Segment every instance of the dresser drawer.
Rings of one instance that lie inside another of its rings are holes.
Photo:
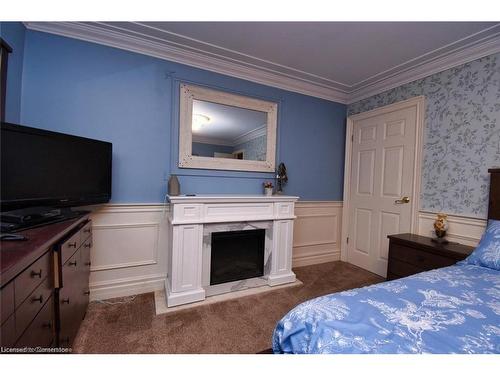
[[[79,281],[78,290],[80,294],[81,292],[80,315],[82,320],[85,316],[89,301],[89,297],[90,293],[89,288],[89,280],[91,263],[90,258],[90,253],[92,246],[92,240],[90,237],[83,245],[80,250],[80,264],[78,272],[79,274]]]
[[[0,324],[2,324],[11,316],[14,311],[15,302],[14,301],[14,282],[11,282],[1,289],[0,294],[1,292],[0,305]]]
[[[66,263],[62,267],[62,279],[58,285],[63,288],[67,286],[66,291],[70,287],[75,284],[77,278],[80,259],[79,252],[76,252],[71,258],[67,259]]]
[[[92,223],[90,220],[80,231],[81,243],[85,242],[92,234]]]
[[[71,347],[73,341],[76,336],[81,320],[80,311],[79,307],[80,303],[76,291],[72,288],[66,287],[59,290],[59,341],[58,346],[63,347]]]
[[[42,308],[48,299],[50,299],[52,294],[52,287],[51,278],[47,277],[26,299],[16,310],[15,317],[16,315],[16,330],[17,334],[21,334],[28,326]]]
[[[79,248],[81,244],[81,235],[80,231],[79,231],[74,234],[61,245],[61,264],[64,264],[76,251]]]
[[[390,257],[397,260],[407,263],[411,264],[423,270],[429,270],[449,266],[455,264],[457,261],[453,259],[408,247],[403,246],[396,244],[391,244],[390,249]]]
[[[389,264],[387,278],[389,280],[405,277],[426,271],[426,270],[414,265],[394,259],[390,259]]]
[[[49,298],[41,310],[29,326],[25,332],[16,343],[16,347],[51,347],[54,341],[54,325],[53,302],[52,298]]]
[[[11,315],[5,322],[3,322],[0,328],[1,329],[0,340],[0,346],[3,347],[13,347],[16,339],[15,320],[15,315]]]
[[[31,294],[36,287],[41,284],[44,279],[50,277],[51,273],[52,252],[50,250],[25,270],[14,280],[15,296],[15,304],[16,308],[21,305],[24,300]]]

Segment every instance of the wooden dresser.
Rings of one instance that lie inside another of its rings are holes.
[[[412,275],[421,272],[452,265],[470,255],[475,248],[453,242],[443,245],[434,242],[428,237],[406,233],[407,234],[389,235],[389,250],[387,280],[392,280]]]
[[[85,315],[89,300],[89,279],[91,262],[90,261],[90,250],[92,246],[92,238],[91,223],[89,220],[85,225],[64,241],[57,244],[54,249],[54,262],[58,271],[55,277],[55,298],[56,314],[58,317],[56,328],[58,340],[56,346],[63,347],[70,347],[78,331],[79,326]]]
[[[86,311],[89,295],[90,251],[92,244],[91,222],[88,215],[83,215],[79,218],[18,232],[29,238],[25,241],[2,241],[0,255],[0,267],[1,303],[0,307],[1,325],[0,346],[4,348],[28,348],[26,352],[32,352],[32,348],[70,347]]]

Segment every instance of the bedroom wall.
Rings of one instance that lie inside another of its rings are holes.
[[[178,93],[180,82],[189,82],[279,102],[277,161],[285,162],[290,177],[285,193],[298,195],[304,200],[340,200],[342,196],[346,106],[336,103],[274,88],[135,53],[59,36],[28,30],[26,34],[22,100],[21,122],[26,125],[111,141],[114,147],[112,203],[155,203],[163,201],[166,191],[166,181],[171,172],[180,175],[182,193],[261,193],[263,182],[274,174],[179,169],[177,165]]]
[[[0,22],[0,35],[9,45],[13,50],[13,52],[9,54],[7,78],[5,120],[8,122],[19,123],[21,112],[21,94],[23,67],[25,34],[26,30],[23,24],[19,22]]]
[[[473,232],[475,236],[481,233],[482,219],[486,219],[489,189],[489,179],[488,168],[500,165],[500,54],[495,54],[471,62],[412,82],[349,105],[347,114],[352,115],[420,95],[425,95],[426,99],[421,198],[421,210],[427,212],[445,212],[451,214],[457,220],[464,216],[479,219],[471,221],[481,227]],[[433,219],[433,215],[425,215],[423,227],[427,228]],[[467,229],[456,227],[457,235]]]
[[[163,204],[166,191],[166,182],[170,173],[178,173],[183,193],[262,193],[262,182],[272,178],[273,174],[179,169],[177,165],[178,101],[180,82],[188,82],[279,102],[277,162],[286,162],[289,178],[285,193],[300,195],[302,201],[297,204],[297,219],[294,240],[294,266],[340,259],[339,241],[342,191],[346,109],[345,105],[282,90],[118,49],[27,29],[25,39],[21,115],[20,122],[26,125],[113,142],[113,201],[93,213],[94,245],[92,252],[91,299],[99,299],[141,293],[163,288],[166,272],[166,244],[169,238],[165,232],[164,214],[169,210]],[[326,234],[318,237],[318,231]]]

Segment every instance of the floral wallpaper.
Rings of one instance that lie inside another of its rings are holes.
[[[488,168],[500,166],[500,54],[494,54],[454,68],[423,78],[349,105],[347,114],[351,115],[421,95],[426,97],[426,106],[423,153],[423,163],[421,197],[421,209],[425,211],[440,212],[482,218],[487,218],[489,186]]]
[[[244,143],[234,146],[235,151],[240,150],[245,150],[245,159],[250,160],[266,161],[267,141],[267,135],[262,136],[258,137]]]

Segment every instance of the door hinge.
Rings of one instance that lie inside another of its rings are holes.
[[[349,237],[347,237],[347,245],[349,242]]]
[[[351,142],[353,142],[354,137],[355,136],[351,135]]]

